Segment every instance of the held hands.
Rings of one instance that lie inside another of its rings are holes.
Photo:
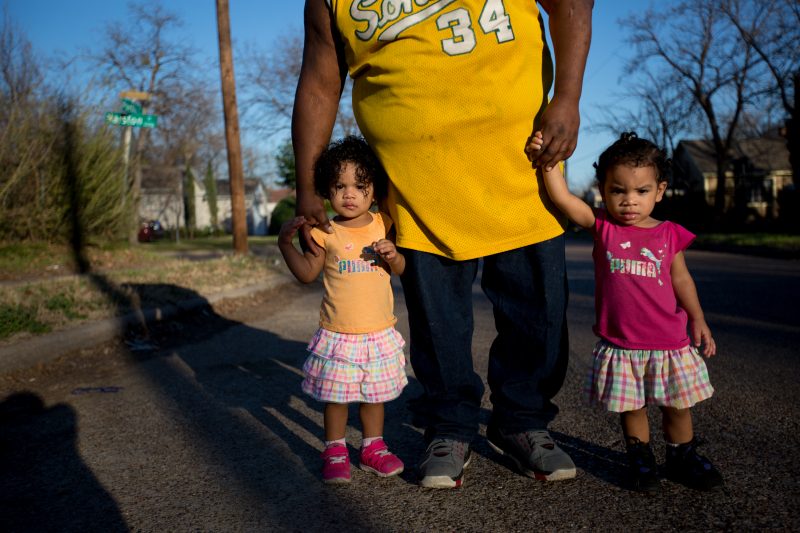
[[[296,213],[298,217],[304,219],[301,229],[301,238],[308,249],[314,256],[318,256],[322,250],[313,240],[310,232],[312,227],[318,227],[328,233],[333,233],[322,199],[318,196],[312,193],[303,193],[298,189]]]
[[[534,167],[541,166],[549,171],[558,163],[567,159],[571,156],[576,147],[580,121],[577,105],[564,104],[555,96],[542,115],[540,131],[542,141],[535,145],[535,133],[531,135],[526,142],[524,151]]]
[[[282,224],[278,239],[278,247],[289,269],[296,278],[303,283],[311,283],[317,278],[323,267],[325,258],[324,250],[315,244],[319,250],[319,254],[315,255],[310,251],[303,253],[298,250],[294,245],[292,241],[298,230],[307,226],[307,220],[304,216],[299,216]]]
[[[299,228],[303,226],[306,222],[305,216],[298,216],[286,222],[281,226],[278,238],[278,244],[291,245],[293,239]]]
[[[543,136],[541,131],[535,131],[528,139],[525,149],[525,151],[528,156],[529,160],[533,161],[535,157],[542,148],[543,144]]]
[[[716,354],[716,345],[711,333],[710,329],[704,319],[700,319],[698,320],[690,320],[690,330],[692,339],[695,345],[701,353],[703,357],[710,358]]]
[[[558,165],[561,161],[555,161],[553,165],[547,168],[544,163],[538,162],[537,157],[540,156],[544,143],[543,134],[541,130],[536,130],[528,139],[525,150],[533,164],[533,168],[540,166],[549,173],[555,169],[558,169]],[[563,179],[563,175],[559,172],[559,176]]]

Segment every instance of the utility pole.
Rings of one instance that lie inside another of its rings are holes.
[[[234,254],[241,255],[248,253],[246,218],[244,199],[244,187],[243,170],[237,105],[236,100],[228,0],[216,0],[218,33],[220,59],[221,81],[228,161],[231,203]]]

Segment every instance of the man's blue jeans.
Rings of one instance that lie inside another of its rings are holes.
[[[551,240],[483,258],[481,287],[493,305],[497,334],[489,353],[488,380],[491,392],[492,414],[489,423],[511,433],[535,429],[544,429],[559,411],[551,400],[563,384],[568,362],[568,341],[566,320],[567,288],[563,235]],[[424,394],[418,406],[428,420],[427,438],[444,437],[469,442],[477,435],[481,400],[484,389],[481,379],[473,368],[472,353],[473,315],[472,286],[478,272],[479,260],[455,261],[433,254],[401,248],[406,260],[406,269],[401,278],[410,322],[410,360],[416,376],[424,388]]]

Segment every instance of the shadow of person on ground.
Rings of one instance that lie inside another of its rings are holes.
[[[302,432],[319,433],[319,426],[293,413],[294,404],[286,388],[296,384],[284,367],[269,361],[270,353],[293,358],[304,352],[305,346],[221,317],[195,291],[171,285],[145,284],[121,286],[94,270],[86,252],[88,241],[82,213],[82,186],[76,149],[78,136],[72,111],[67,104],[63,111],[63,154],[68,201],[67,217],[71,250],[78,273],[84,276],[115,305],[119,317],[135,315],[134,324],[122,321],[119,328],[126,333],[128,351],[124,354],[181,415],[181,427],[176,427],[173,433],[192,436],[192,453],[200,456],[212,467],[223,471],[228,493],[242,492],[265,504],[255,513],[243,508],[249,520],[252,515],[269,517],[270,528],[306,530],[327,523],[349,524],[356,530],[375,529],[368,519],[363,520],[345,503],[333,500],[334,493],[318,492],[316,511],[298,514],[295,510],[308,504],[308,494],[297,490],[316,482],[316,472],[310,473],[311,465],[319,454]],[[194,325],[178,319],[152,323],[146,313],[147,295],[154,291],[174,293],[175,305],[194,300],[198,306]],[[55,472],[75,467],[74,442],[76,438],[75,413],[70,406],[61,406],[72,422],[68,428],[71,454],[53,453],[45,463]],[[121,513],[115,509],[107,516],[80,516],[85,530],[126,530],[124,522],[118,526],[112,519]],[[69,530],[75,522],[67,522],[67,508],[58,507],[51,523],[61,525],[52,530]],[[49,442],[33,441],[25,453],[36,460],[51,449]],[[254,360],[266,375],[280,375],[281,381],[255,379],[256,374],[244,364]],[[107,494],[82,503],[102,512],[104,501],[114,502]],[[46,484],[41,505],[50,504],[61,492],[58,484],[52,493]],[[84,478],[94,479],[91,472],[84,466]],[[177,501],[175,509],[165,509],[165,514],[179,512]],[[293,505],[285,505],[288,499],[301,498]],[[15,449],[24,450],[20,442],[13,442]],[[168,445],[171,435],[164,435],[164,446]],[[208,349],[197,348],[199,343],[207,343]],[[195,375],[180,360],[187,360]],[[137,422],[135,413],[129,422],[135,426]],[[303,428],[299,436],[293,430],[297,427]],[[189,337],[191,348],[185,348]],[[181,484],[192,480],[180,479]]]
[[[306,343],[286,339],[270,332],[241,325],[228,334],[222,332],[201,349],[194,346],[177,348],[176,354],[193,369],[197,380],[215,399],[233,410],[243,410],[260,423],[292,462],[304,469],[303,478],[310,478],[314,484],[319,485],[323,431],[323,403],[315,401],[301,391],[302,365],[307,355]],[[408,424],[409,416],[405,409],[405,399],[416,382],[410,377],[410,385],[399,399],[386,403],[386,419],[384,436],[394,450],[407,466],[402,478],[413,483],[410,461],[421,442],[418,432]],[[354,467],[358,464],[358,448],[361,438],[358,404],[351,404],[349,412],[347,439]]]
[[[122,532],[129,530],[114,499],[102,486],[80,457],[77,448],[77,426],[76,413],[72,407],[60,403],[47,408],[39,396],[29,392],[19,392],[8,396],[0,402],[0,505],[0,521],[5,532],[46,532],[89,531]]]
[[[302,397],[300,369],[306,354],[305,343],[283,338],[280,334],[254,328],[218,315],[204,302],[190,318],[182,317],[161,322],[148,322],[143,305],[148,290],[174,291],[177,304],[200,296],[182,287],[147,285],[118,286],[100,273],[94,272],[85,252],[87,243],[80,212],[79,178],[71,150],[70,136],[74,133],[67,122],[65,159],[68,185],[73,191],[69,213],[72,251],[79,271],[117,306],[119,316],[131,309],[138,312],[136,324],[127,326],[128,348],[124,355],[159,393],[158,415],[174,418],[174,428],[147,445],[170,447],[174,435],[178,442],[191,442],[190,455],[216,476],[198,481],[215,487],[224,484],[225,495],[235,501],[258,501],[258,506],[233,509],[242,513],[236,527],[250,529],[266,523],[274,529],[308,530],[347,524],[349,530],[377,530],[383,523],[362,504],[362,498],[342,498],[340,492],[325,487],[319,480],[323,408]],[[401,440],[407,431],[417,447],[421,441],[415,431],[397,419],[387,421],[387,438]],[[152,460],[169,478],[161,482],[194,483],[170,471],[169,458],[156,456]],[[387,417],[399,415],[399,406],[387,406]],[[135,427],[138,422],[134,413],[129,422]],[[348,431],[354,432],[355,416]],[[164,509],[165,516],[178,510]],[[196,523],[187,527],[201,527]]]

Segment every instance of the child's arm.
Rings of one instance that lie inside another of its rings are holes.
[[[692,340],[697,347],[701,347],[703,356],[710,357],[716,354],[716,346],[710,330],[705,320],[703,311],[700,304],[695,284],[686,264],[683,252],[679,252],[675,257],[671,265],[671,275],[674,293],[680,306],[687,312]]]
[[[283,224],[279,233],[278,242],[279,248],[289,269],[298,280],[304,283],[309,283],[316,280],[323,267],[325,258],[324,251],[318,255],[315,255],[310,251],[302,253],[295,248],[292,240],[298,229],[305,224],[305,219],[302,215]]]
[[[405,266],[405,259],[403,255],[398,252],[394,242],[388,239],[381,239],[373,243],[373,248],[389,265],[394,274],[400,275],[404,272]]]
[[[595,222],[595,215],[591,207],[580,198],[576,196],[569,190],[559,165],[555,165],[549,172],[543,168],[540,169],[543,174],[543,180],[549,196],[558,209],[577,225],[585,229],[591,228]],[[537,131],[535,135],[531,140],[532,145],[541,147],[541,133]]]

